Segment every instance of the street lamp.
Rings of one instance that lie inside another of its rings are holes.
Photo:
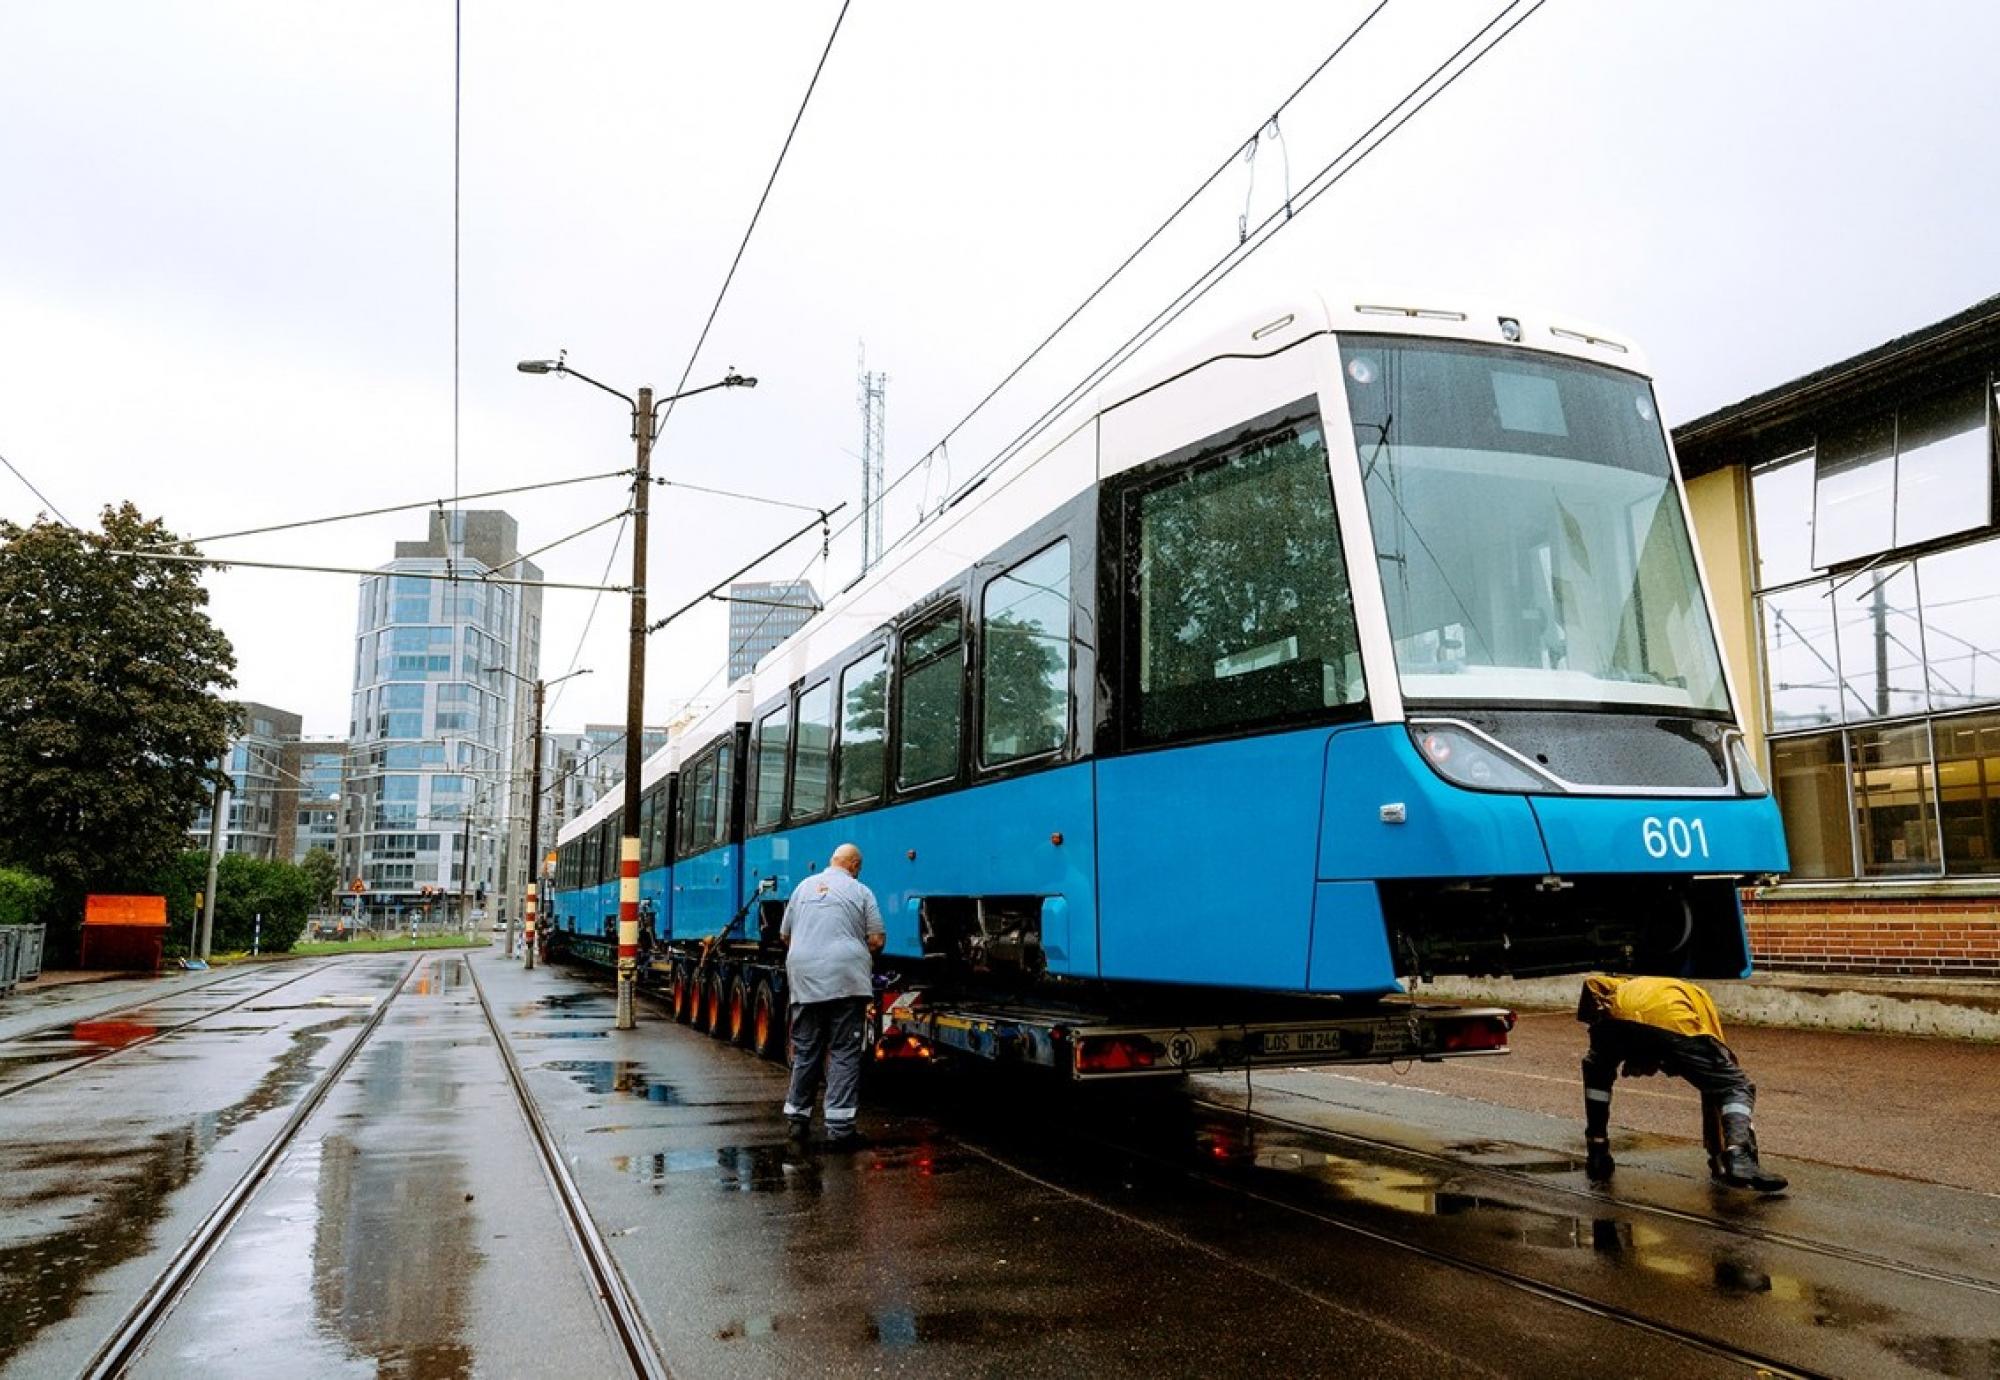
[[[685,397],[724,388],[755,388],[757,381],[732,369],[719,381],[656,399],[650,386],[639,389],[637,399],[569,367],[564,352],[554,360],[522,360],[516,369],[527,374],[555,374],[572,377],[623,400],[630,410],[636,454],[633,493],[633,563],[622,829],[621,833],[616,1028],[634,1028],[638,942],[640,777],[643,759],[643,733],[648,515],[651,478],[650,457],[659,422],[659,408]]]
[[[484,670],[506,675],[534,689],[534,702],[531,747],[532,760],[529,811],[529,872],[524,895],[525,969],[532,970],[535,965],[537,938],[537,911],[540,847],[539,834],[541,779],[541,747],[545,693],[548,686],[590,672],[588,668],[575,669],[553,680],[530,679],[506,667],[490,666]],[[514,923],[511,913],[507,920],[505,956],[511,960],[514,953]]]

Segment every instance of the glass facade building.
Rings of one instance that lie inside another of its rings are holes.
[[[264,704],[246,702],[239,704],[238,735],[232,739],[224,767],[231,780],[223,851],[268,860],[291,860],[295,834],[293,814],[297,790],[296,757],[302,717]],[[204,805],[190,831],[190,848],[205,849],[209,846],[213,802]]]
[[[290,859],[298,863],[314,848],[321,848],[339,859],[339,837],[343,780],[348,744],[343,740],[302,740],[297,746],[296,781],[292,783],[297,791],[296,836]]]
[[[1792,869],[1782,881],[1745,896],[1757,961],[1832,971],[2000,975],[2000,492],[2000,297],[1676,428],[1674,436],[1746,732],[1762,739],[1763,761],[1784,818]]]
[[[345,881],[364,883],[363,903],[370,912],[395,914],[423,900],[426,888],[455,899],[462,888],[470,900],[516,913],[528,863],[527,815],[526,754],[533,695],[515,676],[533,680],[539,671],[540,590],[480,581],[504,565],[506,578],[540,579],[536,566],[519,560],[515,521],[502,511],[433,512],[426,541],[397,543],[394,559],[360,582],[351,719],[343,798],[340,857]]]
[[[729,586],[728,678],[733,681],[750,672],[760,660],[808,621],[821,605],[810,581],[790,582],[736,582]]]

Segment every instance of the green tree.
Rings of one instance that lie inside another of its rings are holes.
[[[261,952],[287,952],[304,932],[314,901],[314,880],[302,866],[283,861],[269,861],[227,853],[218,862],[212,951],[222,953],[249,950],[255,936]],[[195,901],[206,881],[207,853],[196,849],[180,853],[159,875],[156,885],[168,901],[170,943],[184,945],[197,919]]]
[[[311,884],[312,905],[317,908],[324,908],[330,905],[340,878],[340,870],[337,862],[329,850],[321,847],[310,848],[299,865]]]
[[[0,867],[0,925],[37,923],[44,919],[52,888],[46,879],[19,869]]]
[[[236,710],[216,693],[233,686],[234,650],[204,611],[208,600],[195,565],[115,556],[115,551],[151,548],[192,555],[163,525],[127,505],[104,509],[99,533],[42,520],[26,527],[0,520],[0,863],[25,867],[48,878],[55,888],[51,937],[60,948],[72,942],[86,891],[151,891],[181,846],[214,781],[212,763],[226,751]]]

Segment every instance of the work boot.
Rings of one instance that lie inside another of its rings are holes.
[[[1587,1136],[1586,1176],[1592,1183],[1606,1183],[1612,1178],[1615,1168],[1615,1163],[1609,1149],[1608,1137],[1596,1136]]]
[[[811,1121],[809,1117],[787,1117],[787,1138],[792,1141],[802,1143],[810,1139],[811,1131]]]
[[[1769,1194],[1785,1191],[1788,1179],[1767,1171],[1760,1165],[1754,1132],[1749,1117],[1734,1114],[1722,1117],[1723,1147],[1712,1173],[1714,1178],[1727,1186]]]

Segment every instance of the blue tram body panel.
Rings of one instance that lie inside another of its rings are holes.
[[[1101,974],[1107,979],[1301,991],[1307,984],[1316,889],[1314,861],[1320,825],[1323,770],[1329,730],[1321,728],[1108,758],[1097,763]]]
[[[1360,995],[1384,995],[1402,991],[1394,971],[1379,894],[1373,881],[1318,882],[1314,906],[1307,988],[1312,991]]]
[[[1467,791],[1444,781],[1422,761],[1406,730],[1400,725],[1364,725],[1334,733],[1326,749],[1326,801],[1319,832],[1317,877],[1329,881],[1433,877],[1541,876],[1552,870],[1536,817],[1525,796]],[[1403,823],[1384,820],[1385,806],[1402,806]]]
[[[776,898],[786,899],[801,880],[824,867],[837,844],[852,841],[864,854],[863,879],[876,894],[884,916],[888,957],[920,957],[919,908],[925,896],[1038,895],[1044,898],[1042,942],[1051,974],[1093,977],[1097,972],[1097,936],[1090,922],[1095,909],[1091,766],[1076,764],[996,781],[967,789],[753,837],[744,844],[746,886],[753,888],[767,877],[777,880]]]
[[[1788,871],[1789,862],[1780,813],[1773,798],[1634,798],[1538,796],[1532,800],[1554,871],[1565,873],[1727,873],[1753,875]]]
[[[642,872],[640,880],[640,898],[642,917],[650,909],[654,937],[663,940],[672,936],[671,868],[661,866]]]
[[[662,937],[698,938],[717,933],[732,921],[742,903],[739,884],[741,846],[730,844],[676,861],[672,868],[669,922],[673,928]]]

